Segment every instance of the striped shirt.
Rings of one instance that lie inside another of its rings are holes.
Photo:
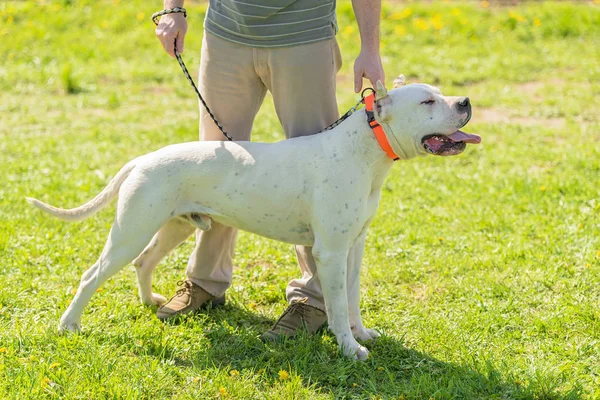
[[[209,0],[204,26],[205,30],[223,39],[240,44],[255,47],[280,47],[315,42],[332,38],[337,30],[335,10],[336,0],[221,0]]]

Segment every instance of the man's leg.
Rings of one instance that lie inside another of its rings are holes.
[[[249,140],[253,121],[266,93],[266,88],[255,72],[254,49],[227,41],[205,32],[202,48],[199,78],[199,89],[212,112],[223,127],[234,139],[242,141]],[[223,303],[222,296],[231,283],[232,275],[232,256],[238,230],[224,226],[213,221],[211,229],[204,232],[198,230],[196,234],[196,246],[189,260],[187,272],[188,279],[175,296],[158,311],[157,315],[162,319],[194,311],[211,301],[218,303]],[[200,140],[227,140],[200,103]]]
[[[315,134],[338,119],[339,115],[336,99],[336,74],[341,66],[341,56],[336,40],[332,39],[314,43],[285,48],[269,49],[268,54],[268,76],[264,76],[259,69],[259,73],[273,96],[276,112],[288,138]],[[315,262],[311,252],[311,247],[296,246],[296,253],[302,274],[301,278],[292,280],[287,287],[286,296],[290,306],[271,330],[262,335],[264,339],[270,339],[282,334],[293,335],[299,327],[305,326],[310,332],[314,332],[326,322],[325,307],[321,287],[316,272]]]

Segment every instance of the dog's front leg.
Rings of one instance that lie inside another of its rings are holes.
[[[356,359],[365,360],[368,356],[368,350],[357,342],[353,336],[350,327],[348,311],[347,282],[346,276],[347,272],[347,265],[348,249],[334,249],[325,247],[316,242],[312,252],[316,263],[318,276],[320,281],[327,314],[328,318],[329,328],[335,335],[338,343],[344,355]]]
[[[366,232],[361,234],[352,247],[349,252],[348,259],[348,291],[349,317],[351,329],[355,338],[361,340],[369,340],[374,339],[380,336],[378,332],[372,329],[365,328],[362,322],[360,307],[360,272],[364,250]]]

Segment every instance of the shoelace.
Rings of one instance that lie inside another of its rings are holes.
[[[192,283],[186,280],[187,281],[179,281],[178,280],[177,285],[182,287],[176,291],[176,295],[180,295],[191,290],[192,288]]]
[[[302,321],[307,319],[305,303],[301,302],[297,302],[293,304],[292,304],[289,309],[289,314],[297,314],[301,317]]]

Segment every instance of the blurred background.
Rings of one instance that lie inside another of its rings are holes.
[[[67,208],[88,201],[128,160],[172,143],[198,140],[198,101],[175,60],[166,55],[155,36],[150,14],[161,9],[162,1],[122,0],[0,1],[0,391],[5,397],[266,398],[600,398],[600,293],[600,1],[383,1],[381,52],[389,85],[402,72],[409,81],[438,85],[445,95],[470,96],[474,115],[464,130],[482,135],[482,145],[468,147],[463,155],[446,159],[430,157],[397,164],[385,184],[380,211],[368,235],[362,288],[364,319],[386,335],[370,346],[373,358],[355,365],[340,358],[329,332],[283,344],[263,345],[257,338],[285,309],[284,293],[287,282],[299,274],[291,247],[245,233],[240,234],[235,256],[236,270],[227,308],[192,318],[172,327],[157,322],[153,309],[138,305],[133,267],[129,267],[106,283],[83,315],[84,336],[57,337],[54,329],[82,274],[98,255],[115,214],[112,206],[82,224],[65,224],[30,208],[22,198],[29,195]],[[352,66],[361,44],[350,1],[337,2],[340,47],[344,64],[337,78],[339,110],[344,112],[359,99],[353,91]],[[195,77],[198,69],[206,2],[187,0],[189,28],[183,58]],[[153,287],[164,296],[174,293],[192,247],[188,240],[159,266]],[[268,96],[253,127],[253,140],[272,142],[284,137]]]

